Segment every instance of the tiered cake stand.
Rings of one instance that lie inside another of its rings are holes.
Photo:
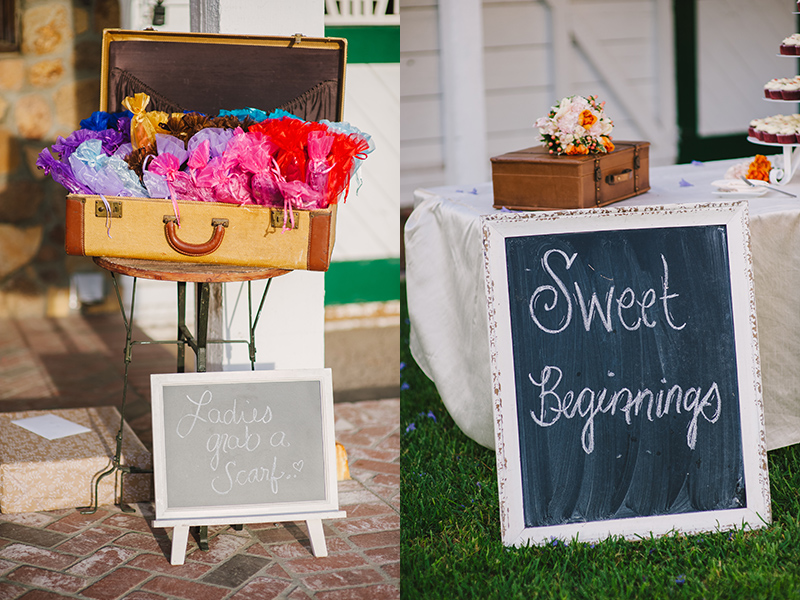
[[[785,185],[791,181],[800,162],[800,143],[790,144],[765,142],[752,137],[748,136],[748,141],[758,145],[783,147],[783,168],[777,168],[773,167],[770,172],[770,183],[780,185]],[[788,103],[793,103],[797,104],[799,100],[785,100],[779,99],[765,98],[763,99],[771,102]],[[789,55],[779,54],[778,56],[789,58],[793,58],[800,57],[800,55]]]

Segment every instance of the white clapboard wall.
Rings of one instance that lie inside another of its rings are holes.
[[[659,0],[625,0],[614,2],[591,0],[484,0],[482,4],[486,117],[487,163],[491,156],[538,144],[538,132],[532,125],[558,99],[569,94],[598,95],[615,123],[616,138],[651,140],[651,163],[671,163],[675,154],[674,83],[671,60],[671,3]],[[414,188],[445,184],[441,121],[441,98],[437,25],[438,9],[436,0],[407,0],[401,6],[402,129],[401,134],[401,203],[409,205]]]
[[[763,87],[770,79],[778,77],[792,77],[798,74],[799,59],[778,56],[778,49],[782,40],[797,31],[796,2],[792,0],[759,0],[755,2],[744,0],[697,0],[698,36],[702,43],[698,47],[698,131],[701,136],[725,135],[744,131],[750,119],[772,115],[795,113],[798,105],[769,102],[763,99]],[[753,145],[755,154],[759,149]]]
[[[561,97],[572,94],[599,95],[615,125],[614,138],[651,141],[651,165],[671,164],[677,155],[676,96],[672,0],[482,0],[483,70],[485,85],[487,160],[492,156],[538,144],[538,133],[531,125]],[[769,78],[796,74],[797,65],[790,59],[775,58],[779,41],[795,31],[795,18],[791,13],[796,4],[790,0],[697,0],[699,41],[698,48],[699,134],[703,136],[745,131],[750,118],[782,112],[760,99],[763,85]],[[442,134],[442,99],[438,29],[439,9],[437,0],[404,0],[401,6],[401,75],[402,79],[401,180],[401,205],[411,205],[415,188],[460,182],[446,182]]]
[[[359,169],[360,180],[352,180],[350,192],[337,214],[336,240],[332,257],[332,261],[346,261],[396,258],[400,256],[399,232],[400,136],[400,70],[398,62],[377,64],[348,64],[346,77],[344,119],[372,136],[375,148]]]

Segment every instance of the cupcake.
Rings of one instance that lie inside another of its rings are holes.
[[[753,119],[749,124],[748,132],[750,136],[758,140],[762,140],[762,135],[763,119]]]
[[[771,98],[775,97],[772,94],[776,92],[779,94],[781,93],[780,86],[781,88],[781,80],[776,78],[777,79],[770,79],[764,86],[764,98]]]
[[[800,100],[800,82],[796,78],[791,80],[782,87],[781,94],[783,100]]]
[[[778,128],[776,125],[770,124],[765,127],[763,131],[763,141],[769,143],[777,143],[777,136]]]
[[[780,54],[785,55],[796,55],[800,54],[800,34],[796,33],[784,39],[781,44],[780,49]]]
[[[787,127],[780,130],[776,135],[778,143],[785,144],[795,144],[797,140],[795,132]]]
[[[781,79],[775,78],[770,81],[764,86],[764,93],[766,98],[777,99],[782,99],[782,94],[783,80]]]

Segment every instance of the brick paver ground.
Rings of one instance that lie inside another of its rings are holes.
[[[114,506],[103,506],[93,515],[84,515],[75,509],[0,516],[0,600],[43,600],[55,598],[154,600],[168,598],[195,600],[257,600],[273,598],[335,600],[399,598],[399,533],[399,400],[394,399],[335,404],[336,439],[347,448],[352,480],[339,482],[339,505],[348,514],[345,519],[323,521],[329,555],[323,559],[312,556],[304,523],[246,525],[239,532],[230,527],[209,528],[209,551],[201,551],[191,534],[185,565],[171,566],[169,560],[171,530],[152,528],[153,503],[140,503],[132,515]],[[34,320],[0,320],[0,412],[108,405],[118,406],[122,387],[122,350],[125,336],[121,318],[113,315]],[[150,448],[149,374],[168,371],[174,363],[173,353],[162,346],[136,346],[130,376],[127,417],[137,435]]]

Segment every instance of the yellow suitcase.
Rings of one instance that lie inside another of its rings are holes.
[[[139,31],[105,30],[103,44],[100,109],[112,112],[123,110],[122,99],[140,91],[152,96],[148,109],[175,112],[190,110],[216,115],[220,109],[256,108],[269,112],[279,107],[305,120],[342,120],[347,40],[336,38],[281,37]],[[72,195],[67,196],[66,247],[67,254],[184,262],[324,271],[328,268],[335,238],[336,204],[321,210],[293,210],[291,219],[284,210],[261,206],[187,201],[179,202],[180,228],[175,224],[172,200]]]

